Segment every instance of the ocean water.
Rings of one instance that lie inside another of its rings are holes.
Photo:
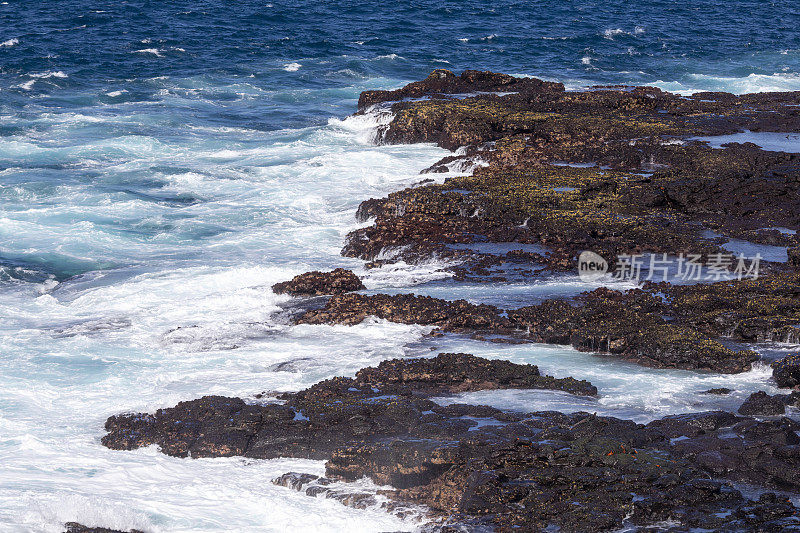
[[[361,261],[338,256],[359,202],[420,181],[419,172],[448,153],[432,145],[374,146],[374,129],[386,116],[350,117],[361,90],[399,87],[438,68],[479,68],[562,81],[573,89],[594,83],[645,83],[689,93],[697,90],[759,91],[800,89],[799,8],[789,1],[713,3],[620,2],[417,2],[407,7],[374,2],[325,3],[319,2],[28,2],[8,0],[0,4],[0,531],[60,531],[64,521],[152,531],[412,531],[418,524],[373,510],[356,510],[271,485],[270,479],[290,469],[321,473],[321,461],[184,460],[163,456],[153,449],[114,453],[99,445],[105,418],[122,411],[152,410],[206,394],[252,395],[265,390],[297,390],[334,375],[347,375],[387,358],[455,350],[534,363],[553,375],[589,379],[600,388],[601,398],[587,401],[553,393],[478,393],[460,399],[520,409],[586,410],[648,420],[665,414],[733,406],[753,390],[771,390],[765,366],[738,376],[649,370],[561,347],[535,345],[506,347],[454,337],[424,339],[427,328],[369,320],[358,326],[287,326],[285,309],[292,299],[272,294],[270,285],[309,269],[349,267],[364,275],[369,290],[418,291],[438,296],[513,305],[583,290],[576,278],[551,279],[539,284],[453,286],[435,263],[364,271]],[[730,399],[696,393],[718,385],[737,389]],[[775,354],[792,349],[777,344]]]

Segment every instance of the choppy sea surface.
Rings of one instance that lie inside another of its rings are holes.
[[[304,271],[345,266],[365,275],[369,289],[419,292],[516,306],[530,298],[574,293],[584,288],[576,277],[474,287],[449,284],[436,264],[392,267],[365,272],[360,261],[339,257],[345,234],[357,226],[354,216],[358,203],[420,181],[419,172],[448,153],[432,145],[374,146],[371,137],[381,116],[350,117],[361,90],[398,87],[438,69],[487,69],[560,81],[575,89],[593,83],[649,84],[686,93],[701,90],[744,92],[800,89],[800,8],[792,1],[679,2],[535,2],[422,1],[406,6],[375,2],[53,2],[0,1],[0,531],[61,531],[64,521],[153,531],[398,531],[416,527],[375,509],[357,510],[272,485],[268,480],[291,469],[321,473],[323,462],[294,460],[258,461],[235,459],[184,460],[161,455],[154,449],[115,453],[100,446],[105,418],[117,412],[151,410],[207,394],[247,396],[266,390],[297,390],[334,375],[347,375],[385,358],[459,350],[536,364],[550,374],[590,380],[600,388],[601,398],[591,401],[549,392],[474,393],[458,399],[524,410],[584,410],[646,421],[666,414],[736,406],[752,390],[772,390],[766,366],[735,376],[652,370],[552,345],[503,346],[455,337],[424,339],[427,328],[369,321],[354,327],[288,326],[283,308],[291,299],[273,294],[269,286]],[[738,391],[728,399],[696,393],[721,385]]]

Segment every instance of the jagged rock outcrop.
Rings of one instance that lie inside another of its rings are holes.
[[[773,370],[773,377],[779,387],[792,388],[796,388],[800,387],[800,354],[793,354],[777,361],[772,364]]]
[[[354,291],[362,290],[366,288],[358,277],[352,271],[338,268],[330,272],[311,271],[296,276],[291,280],[273,285],[272,290],[277,294],[289,294],[293,296],[311,296],[341,294]]]
[[[785,399],[779,396],[769,396],[765,391],[760,391],[750,395],[746,401],[741,405],[738,411],[740,414],[754,416],[768,416],[781,415],[785,414],[786,408],[786,403]]]

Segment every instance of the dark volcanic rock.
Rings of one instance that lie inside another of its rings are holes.
[[[728,388],[722,387],[718,388],[713,388],[703,392],[705,393],[703,394],[723,395],[727,395],[733,392],[733,390]]]
[[[360,370],[356,375],[356,382],[375,387],[386,393],[402,393],[409,390],[416,394],[435,395],[449,394],[470,391],[497,389],[540,389],[561,390],[575,394],[593,396],[597,395],[597,388],[586,381],[581,381],[570,378],[559,379],[548,376],[542,376],[535,365],[522,365],[503,360],[489,360],[468,354],[457,354],[443,353],[434,358],[410,359],[395,359],[382,362],[376,367],[371,367]]]
[[[296,323],[315,324],[329,324],[334,323],[350,325],[358,324],[370,315],[395,322],[410,324],[433,325],[444,327],[449,330],[478,329],[501,329],[509,325],[508,321],[500,316],[500,312],[496,307],[487,305],[473,305],[464,300],[448,301],[425,296],[417,296],[412,294],[388,295],[381,294],[375,295],[346,294],[332,297],[327,303],[324,309],[309,311],[298,319]]]
[[[784,531],[800,526],[800,512],[785,498],[769,494],[753,501],[722,481],[709,481],[709,476],[798,491],[800,483],[795,473],[800,466],[800,424],[784,417],[766,422],[719,411],[666,417],[646,425],[584,413],[564,414],[555,412],[509,413],[491,407],[456,404],[441,406],[425,398],[430,395],[487,388],[537,387],[542,385],[537,367],[482,359],[465,354],[443,354],[431,359],[393,360],[358,372],[355,378],[332,378],[299,392],[280,395],[285,404],[250,405],[235,398],[205,397],[148,415],[121,415],[109,418],[103,444],[119,450],[157,443],[165,454],[198,457],[241,455],[254,458],[295,457],[326,459],[326,478],[291,472],[273,482],[360,508],[377,505],[376,494],[332,485],[333,481],[352,481],[365,476],[395,489],[380,493],[396,502],[386,508],[391,512],[407,512],[408,506],[425,506],[436,520],[429,528],[433,531],[479,524],[491,529],[535,531],[557,526],[563,531],[605,531],[629,525],[648,526],[669,520],[687,529]],[[545,386],[586,393],[595,390],[587,383],[547,379]]]
[[[434,142],[446,148],[467,147],[463,152],[489,162],[472,175],[448,179],[445,183],[418,186],[365,202],[358,211],[361,219],[373,218],[373,225],[351,232],[342,254],[372,261],[387,249],[410,261],[455,254],[449,245],[480,241],[544,245],[549,250],[536,260],[552,270],[573,270],[580,251],[593,250],[614,264],[620,254],[698,254],[704,262],[725,251],[719,247],[728,237],[787,247],[789,262],[763,266],[759,279],[661,288],[651,292],[665,301],[661,308],[621,314],[619,325],[606,330],[593,327],[588,315],[605,313],[605,325],[615,326],[610,317],[619,312],[608,300],[575,312],[551,303],[517,314],[517,327],[546,315],[548,308],[566,316],[553,327],[532,328],[532,339],[568,343],[582,350],[608,352],[649,366],[708,369],[730,372],[746,371],[756,356],[750,352],[732,353],[714,338],[728,337],[747,342],[800,342],[800,273],[796,270],[800,238],[773,228],[800,229],[800,155],[762,150],[751,143],[727,145],[718,150],[689,138],[742,131],[800,131],[800,117],[795,110],[800,93],[741,95],[705,93],[686,98],[649,87],[610,87],[582,92],[564,91],[560,85],[490,73],[467,72],[460,76],[437,70],[427,79],[393,92],[366,92],[361,105],[426,96],[425,100],[393,103],[394,117],[383,138],[386,143]],[[441,95],[482,91],[513,93],[502,96],[481,94],[456,100]],[[589,169],[550,164],[564,161],[597,164]],[[645,313],[640,333],[632,331],[637,314]],[[483,265],[459,267],[464,279],[471,267],[479,274]]]
[[[398,101],[402,99],[415,98],[439,94],[455,94],[479,91],[486,92],[532,91],[553,92],[561,92],[565,90],[562,83],[546,82],[533,78],[517,78],[508,75],[485,71],[467,70],[458,76],[446,69],[439,69],[432,72],[425,80],[409,84],[402,88],[394,91],[376,90],[365,91],[361,93],[357,107],[361,110],[378,103]]]
[[[773,363],[773,376],[779,387],[795,388],[800,387],[800,354],[794,354]]]
[[[768,416],[781,415],[785,413],[786,405],[784,398],[777,396],[769,396],[765,391],[760,391],[750,395],[750,396],[741,406],[738,411],[742,415]]]
[[[487,305],[474,305],[463,300],[449,301],[416,295],[370,295],[349,294],[332,297],[323,309],[311,310],[297,319],[297,323],[316,324],[358,324],[369,315],[400,323],[434,325],[445,331],[460,332],[489,331],[537,342],[571,345],[579,350],[604,352],[648,366],[663,368],[708,369],[729,373],[746,371],[758,355],[751,351],[734,351],[691,328],[667,321],[663,315],[669,311],[659,298],[642,290],[624,292],[600,289],[582,295],[574,301],[554,300],[508,312],[504,318],[498,308]]]
[[[721,93],[686,98],[649,87],[615,87],[600,91],[566,92],[561,85],[491,73],[466,72],[461,76],[438,70],[427,79],[396,91],[369,91],[363,94],[360,108],[381,101],[423,96],[434,98],[392,105],[395,116],[382,139],[388,143],[434,142],[450,150],[465,146],[468,157],[480,157],[490,164],[471,175],[393,193],[383,200],[371,199],[360,213],[375,218],[374,226],[353,231],[343,253],[373,260],[383,248],[401,249],[408,258],[440,251],[443,243],[470,242],[475,235],[494,241],[546,244],[551,250],[546,259],[551,269],[573,269],[579,252],[591,249],[610,260],[622,253],[709,253],[723,251],[704,235],[703,228],[765,240],[765,227],[800,228],[800,172],[797,155],[764,151],[752,144],[732,144],[717,150],[700,143],[681,140],[692,136],[724,134],[749,129],[756,131],[800,131],[800,119],[792,109],[800,100],[797,93],[737,96]],[[461,99],[436,98],[443,93],[494,91],[512,92],[504,96],[479,95]],[[781,236],[781,243],[791,248],[790,259],[796,261],[797,238]],[[594,168],[569,168],[548,162],[598,163]]]
[[[355,378],[335,378],[321,382],[301,392],[281,395],[286,404],[250,405],[240,399],[214,396],[183,402],[172,408],[158,410],[155,414],[124,414],[110,417],[106,423],[107,434],[101,441],[111,449],[128,449],[157,444],[164,453],[183,457],[212,457],[241,455],[260,458],[271,458],[283,456],[325,458],[337,447],[357,439],[375,440],[398,434],[425,437],[462,434],[478,424],[462,417],[471,413],[453,414],[453,407],[440,407],[425,397],[472,390],[514,388],[530,388],[560,390],[582,395],[596,395],[597,389],[588,382],[567,378],[560,379],[541,375],[535,366],[488,360],[465,354],[441,354],[432,359],[393,360],[382,363],[379,367],[363,369]],[[500,416],[500,410],[490,410],[490,416]]]
[[[142,531],[134,529],[129,531],[129,532],[106,528],[100,527],[88,527],[75,522],[69,522],[65,524],[65,529],[64,533],[143,533]]]
[[[294,277],[292,280],[275,284],[271,289],[277,294],[289,294],[293,296],[308,296],[342,294],[348,292],[366,289],[361,281],[352,271],[338,268],[330,272],[311,271]]]
[[[686,451],[673,455],[662,446],[669,447],[667,438],[654,426],[643,427],[629,422],[580,414],[535,413],[536,417],[521,421],[516,432],[480,431],[455,443],[413,440],[398,440],[349,446],[337,450],[327,464],[327,477],[355,480],[365,476],[396,487],[398,500],[424,504],[456,521],[460,518],[484,517],[491,529],[537,531],[558,527],[563,531],[608,531],[620,528],[625,521],[642,527],[669,520],[679,523],[681,532],[692,527],[711,530],[748,530],[761,526],[764,516],[776,532],[784,527],[800,527],[800,513],[786,498],[768,494],[758,501],[749,500],[725,483],[708,480],[704,460]],[[715,436],[717,427],[730,425],[723,414],[696,417],[707,430],[693,433],[698,439],[686,438],[677,442],[697,443],[726,441]],[[766,475],[779,465],[757,456],[753,476]],[[769,433],[758,443],[774,451],[782,448],[785,441]],[[747,460],[743,445],[730,460],[735,465]],[[525,426],[538,430],[535,436],[521,437]],[[677,422],[692,425],[691,416]],[[784,471],[782,480],[791,476]]]
[[[581,92],[565,91],[563,85],[493,73],[436,71],[426,79],[395,91],[367,91],[360,97],[359,110],[390,101],[394,117],[380,138],[387,143],[432,142],[449,149],[466,148],[431,167],[432,171],[480,157],[489,164],[472,175],[425,183],[361,204],[357,217],[373,224],[350,233],[342,254],[380,264],[383,251],[408,261],[438,256],[466,261],[453,269],[457,279],[487,277],[500,259],[454,250],[453,243],[498,242],[545,246],[543,254],[508,254],[502,261],[525,260],[558,271],[574,270],[579,252],[592,250],[615,264],[620,254],[699,254],[702,260],[723,252],[719,245],[731,237],[788,248],[788,263],[766,265],[758,279],[681,286],[652,282],[630,292],[599,289],[568,300],[551,300],[514,310],[420,296],[344,294],[356,286],[352,277],[309,273],[275,289],[310,295],[334,293],[323,308],[307,311],[295,321],[308,324],[357,324],[370,315],[395,322],[430,325],[444,331],[568,345],[655,367],[739,372],[749,369],[757,353],[731,350],[721,337],[747,342],[800,340],[799,238],[770,228],[800,229],[800,155],[765,151],[750,143],[715,149],[690,137],[753,131],[800,132],[800,93],[675,95],[650,87],[612,87]],[[243,456],[256,458],[297,457],[327,460],[325,478],[293,472],[274,482],[356,506],[375,505],[374,494],[332,490],[331,485],[367,477],[395,488],[383,493],[399,505],[424,505],[437,520],[426,530],[446,532],[467,530],[596,532],[626,529],[684,531],[800,531],[800,512],[787,497],[768,492],[754,500],[738,491],[730,481],[745,482],[765,489],[800,492],[800,423],[779,415],[800,397],[753,394],[739,412],[776,415],[766,421],[719,411],[671,416],[645,424],[585,413],[509,412],[486,406],[435,403],[432,396],[485,389],[545,388],[592,396],[598,392],[587,382],[541,376],[536,366],[482,359],[466,354],[441,354],[435,358],[386,361],[351,378],[331,378],[297,393],[284,393],[268,404],[250,404],[240,399],[210,396],[148,414],[124,414],[108,418],[103,444],[116,450],[156,444],[167,454],[192,457]],[[775,364],[775,380],[783,386],[798,386],[795,357]],[[563,167],[562,162],[597,164],[590,168]],[[457,98],[455,93],[509,92]]]

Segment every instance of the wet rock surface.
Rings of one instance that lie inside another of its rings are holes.
[[[338,268],[330,272],[313,271],[295,276],[292,280],[278,283],[271,287],[276,294],[289,294],[293,296],[312,296],[339,294],[366,289],[359,278],[352,271]]]
[[[800,388],[800,354],[794,354],[773,363],[773,376],[779,387]]]
[[[593,308],[592,297],[575,300],[581,310],[573,311],[554,301],[526,311],[534,323],[539,311],[551,309],[562,326],[533,332],[536,341],[569,343],[581,349],[609,352],[646,365],[737,372],[749,369],[754,354],[733,356],[717,340],[722,336],[745,342],[800,342],[800,282],[796,268],[800,205],[800,154],[764,151],[752,143],[729,143],[717,149],[694,137],[749,131],[800,132],[799,93],[745,94],[705,93],[684,97],[649,87],[606,87],[573,93],[556,84],[471,71],[461,76],[438,70],[427,79],[397,91],[366,92],[362,106],[391,101],[394,117],[383,137],[385,143],[433,142],[489,164],[466,176],[446,179],[445,183],[413,187],[362,203],[357,215],[373,225],[351,232],[342,254],[372,260],[388,250],[409,261],[440,257],[467,261],[454,269],[457,279],[503,280],[502,276],[491,277],[485,257],[469,259],[451,246],[493,242],[543,246],[547,250],[530,256],[552,271],[573,270],[580,251],[593,250],[615,267],[621,254],[696,255],[703,263],[725,256],[729,272],[737,262],[722,246],[730,239],[786,247],[788,262],[762,263],[759,279],[681,286],[662,283],[648,292],[665,300],[662,311],[619,312],[609,297]],[[406,299],[389,312],[385,303],[361,302],[361,310],[402,322],[408,317],[396,307],[412,303]],[[335,299],[327,311],[332,322],[358,321],[358,309],[337,317]],[[499,329],[521,325],[485,317],[479,328]],[[603,327],[592,328],[587,315],[606,311]],[[631,332],[638,316],[644,319],[640,332]],[[324,311],[305,320],[323,322]],[[608,317],[616,312],[622,318],[618,326]],[[456,161],[461,156],[450,156],[442,165]],[[442,329],[453,329],[448,319],[443,321]],[[513,94],[479,94],[496,90]],[[445,96],[463,92],[461,99]],[[479,325],[465,321],[466,329]],[[563,166],[563,161],[584,167]]]
[[[766,243],[776,239],[792,250],[798,246],[797,235],[775,236],[771,227],[798,228],[798,155],[764,151],[752,143],[727,145],[724,149],[712,148],[692,137],[750,131],[798,131],[800,122],[793,108],[797,103],[797,93],[734,96],[720,93],[683,97],[647,87],[622,88],[574,93],[544,83],[539,90],[533,85],[509,96],[479,95],[460,99],[438,98],[393,104],[394,118],[383,138],[386,143],[432,142],[490,163],[469,176],[448,179],[445,183],[414,187],[363,203],[360,218],[374,218],[373,226],[352,232],[343,254],[371,260],[388,247],[411,259],[433,252],[447,253],[442,244],[475,242],[477,238],[495,242],[539,243],[551,249],[545,258],[551,269],[572,269],[579,251],[593,250],[611,261],[621,253],[693,253],[705,255],[722,251],[709,232]],[[561,162],[596,165],[590,168],[561,167]]]
[[[145,533],[139,530],[122,531],[118,530],[101,527],[90,527],[74,522],[65,523],[65,528],[64,533]]]
[[[457,76],[452,72],[445,69],[439,69],[434,71],[424,80],[412,83],[400,89],[391,91],[379,90],[364,91],[360,96],[358,105],[360,112],[370,106],[381,103],[409,99],[419,98],[433,95],[458,94],[476,92],[554,91],[560,92],[565,89],[562,83],[545,82],[534,78],[517,78],[504,74],[473,70],[468,70]]]
[[[500,334],[518,340],[572,345],[579,350],[605,353],[651,367],[711,370],[732,373],[749,370],[758,356],[752,351],[731,349],[727,339],[748,343],[800,341],[800,276],[793,259],[800,242],[795,230],[800,229],[800,154],[764,151],[750,142],[713,148],[693,137],[749,131],[800,132],[799,93],[736,95],[706,92],[686,98],[650,87],[603,87],[581,92],[566,91],[558,84],[488,72],[468,71],[459,76],[440,69],[424,80],[394,91],[366,91],[362,96],[360,111],[376,103],[391,104],[394,117],[383,137],[383,143],[432,142],[489,163],[470,176],[450,178],[443,184],[425,184],[363,202],[356,214],[361,221],[371,220],[373,225],[351,232],[342,254],[372,261],[378,267],[386,260],[374,260],[388,250],[397,258],[413,261],[439,257],[463,262],[450,268],[456,280],[506,281],[506,274],[492,269],[502,262],[528,261],[552,271],[574,270],[578,253],[590,249],[608,260],[613,269],[620,254],[662,254],[694,256],[707,263],[715,257],[727,265],[721,270],[728,273],[738,263],[721,245],[730,239],[787,248],[788,263],[762,263],[758,278],[725,282],[707,273],[703,284],[677,285],[658,283],[657,276],[640,291],[585,293],[569,301],[553,300],[521,309],[511,310],[404,295],[336,295],[325,306],[298,317],[299,324],[357,324],[369,315],[397,322],[434,325],[445,331]],[[542,252],[512,251],[502,258],[456,248],[478,243],[497,243],[541,246]],[[775,374],[796,387],[794,366],[786,363]],[[542,269],[513,268],[522,279],[535,277]],[[563,166],[564,161],[584,167]]]
[[[728,373],[742,372],[749,369],[758,354],[748,350],[733,351],[708,334],[677,321],[683,307],[673,308],[654,294],[664,289],[657,287],[648,290],[633,290],[624,292],[602,289],[582,294],[571,301],[561,299],[547,300],[541,304],[504,312],[495,306],[471,304],[463,300],[451,301],[415,295],[369,295],[351,294],[332,297],[322,309],[312,310],[297,318],[297,324],[356,324],[371,316],[401,323],[431,325],[450,332],[489,332],[534,342],[571,345],[579,350],[605,353],[656,368],[708,369]],[[670,312],[676,315],[676,320],[668,320]]]
[[[743,403],[738,412],[743,415],[768,416],[780,415],[785,414],[786,408],[786,403],[785,399],[779,396],[769,396],[765,391],[760,391],[750,395],[750,397]]]
[[[626,526],[645,526],[671,519],[679,528],[787,530],[800,527],[800,512],[786,497],[768,493],[753,501],[724,480],[743,481],[771,489],[800,490],[795,472],[800,465],[800,424],[784,417],[763,421],[719,411],[667,417],[645,424],[585,413],[507,412],[486,406],[458,404],[443,406],[428,399],[432,395],[469,390],[542,386],[537,367],[482,359],[464,354],[442,354],[432,359],[393,360],[359,371],[355,377],[326,380],[300,392],[279,395],[283,403],[253,404],[235,398],[205,397],[150,414],[120,415],[108,419],[103,444],[114,449],[128,449],[157,443],[165,454],[196,457],[242,456],[259,458],[300,457],[326,460],[326,478],[294,472],[273,481],[312,496],[333,498],[358,508],[380,505],[391,512],[426,509],[430,532],[460,526],[534,530],[559,527],[564,531],[607,531]],[[333,482],[354,481],[366,476],[379,485],[392,485],[392,490],[373,492],[331,486]],[[578,392],[595,393],[593,387],[583,382]],[[560,382],[550,377],[546,386]]]
[[[172,408],[159,410],[154,414],[124,414],[108,418],[103,444],[111,449],[130,449],[157,444],[164,453],[177,456],[210,457],[241,455],[258,458],[291,457],[325,458],[337,447],[359,439],[376,440],[402,435],[424,438],[462,435],[480,424],[468,418],[469,414],[451,415],[454,408],[439,406],[427,397],[459,392],[490,389],[527,388],[555,390],[590,396],[597,394],[597,389],[586,381],[542,376],[535,366],[483,359],[467,354],[441,354],[433,359],[406,359],[386,361],[377,367],[363,369],[353,378],[333,378],[296,393],[285,393],[278,396],[282,403],[248,404],[243,399],[212,396],[180,403]],[[489,409],[489,415],[503,418],[502,411]]]

